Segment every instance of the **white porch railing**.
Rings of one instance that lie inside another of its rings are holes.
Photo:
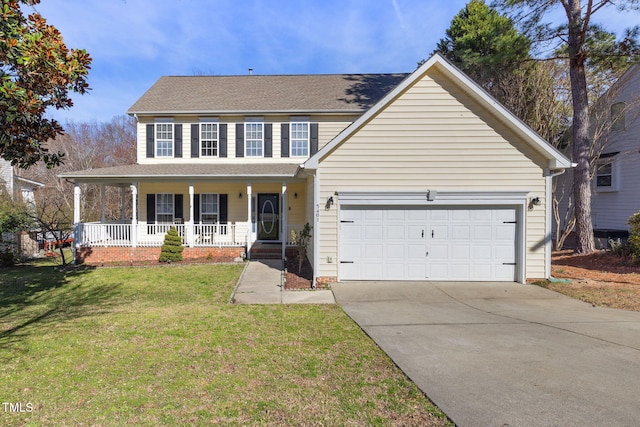
[[[94,247],[130,247],[134,246],[143,247],[157,247],[162,245],[167,231],[172,227],[176,228],[185,246],[203,247],[246,246],[248,226],[244,222],[225,224],[139,224],[134,226],[130,224],[92,223],[82,223],[78,224],[76,245]]]

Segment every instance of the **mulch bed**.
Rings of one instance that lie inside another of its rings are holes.
[[[615,255],[609,251],[601,251],[590,254],[582,255],[575,255],[571,250],[554,252],[552,259],[552,273],[554,277],[579,278],[596,280],[608,282],[627,283],[636,285],[640,285],[640,264],[635,263],[627,258]]]
[[[297,260],[287,256],[285,265],[286,271],[286,276],[285,289],[290,290],[308,290],[312,289],[311,285],[313,278],[313,272],[310,264],[307,259],[303,264],[301,270],[298,269],[299,266]]]

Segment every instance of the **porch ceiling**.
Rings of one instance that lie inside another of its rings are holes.
[[[210,181],[249,180],[253,181],[268,180],[281,180],[290,181],[295,179],[300,165],[294,164],[282,164],[274,163],[252,164],[231,163],[221,164],[168,164],[138,164],[118,166],[81,171],[65,172],[59,175],[60,178],[80,183],[101,183],[106,184],[129,183],[141,181],[147,182],[152,181],[160,182],[173,181],[200,181],[205,180]]]

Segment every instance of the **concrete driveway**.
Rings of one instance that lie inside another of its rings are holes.
[[[331,285],[337,302],[422,390],[459,426],[635,426],[640,424],[640,313],[594,307],[536,286],[508,283],[349,282]]]

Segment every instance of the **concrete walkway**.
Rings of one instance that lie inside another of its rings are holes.
[[[282,271],[283,265],[282,260],[258,260],[248,262],[242,274],[231,298],[234,303],[241,304],[334,304],[335,300],[331,290],[312,290],[308,291],[292,290],[293,291],[284,290],[282,284]]]
[[[596,307],[536,286],[506,283],[352,282],[331,285],[337,302],[419,387],[459,426],[634,426],[640,424],[640,313]]]

